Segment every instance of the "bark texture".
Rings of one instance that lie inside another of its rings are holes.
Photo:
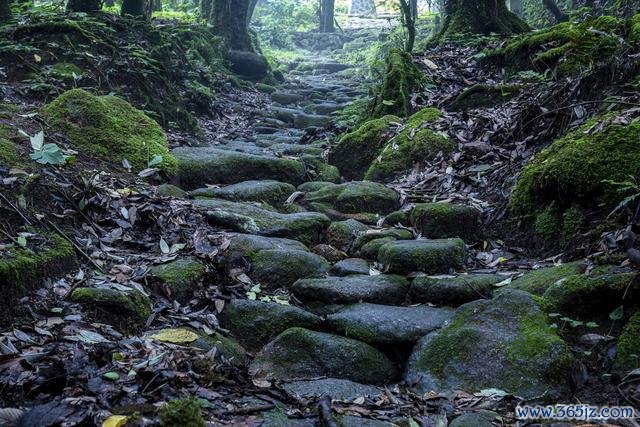
[[[446,0],[445,5],[446,19],[442,30],[438,37],[440,39],[455,34],[486,34],[495,33],[503,35],[508,35],[526,32],[529,28],[527,24],[513,13],[508,10],[504,0]]]
[[[335,32],[334,20],[335,6],[335,0],[321,0],[320,5],[320,24],[319,28],[320,32],[328,33]]]
[[[216,34],[225,39],[230,49],[242,51],[256,51],[249,33],[248,26],[252,14],[256,4],[256,0],[201,0],[201,13],[213,26]]]
[[[128,15],[145,18],[149,18],[151,14],[151,6],[149,0],[123,0],[121,8],[121,15]]]
[[[67,12],[79,12],[88,13],[97,12],[102,9],[103,0],[68,0],[66,8]]]

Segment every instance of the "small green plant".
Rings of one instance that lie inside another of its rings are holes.
[[[590,321],[586,322],[582,321],[563,316],[559,313],[549,313],[547,317],[554,319],[554,323],[551,324],[551,327],[558,330],[558,332],[562,332],[566,330],[567,327],[574,329],[581,327],[584,327],[590,329],[596,329],[599,325],[595,322]]]
[[[609,214],[608,217],[609,218],[621,211],[629,208],[634,211],[633,221],[638,213],[638,202],[640,198],[640,184],[637,177],[630,175],[628,180],[620,182],[609,180],[604,180],[603,182],[616,188],[619,193],[626,195]]]
[[[185,426],[194,427],[204,427],[206,424],[202,414],[201,404],[197,399],[189,397],[191,398],[180,399],[171,401],[161,408],[159,415],[162,427],[181,427]]]
[[[67,158],[57,144],[52,143],[44,144],[44,132],[41,131],[32,136],[21,130],[18,132],[29,139],[34,153],[29,154],[32,159],[41,164],[61,165],[66,163]]]

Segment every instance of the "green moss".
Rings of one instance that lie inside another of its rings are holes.
[[[389,53],[386,59],[386,69],[381,86],[376,96],[370,109],[372,117],[382,117],[386,115],[395,115],[401,117],[408,117],[412,108],[410,102],[412,93],[420,88],[424,79],[425,78],[413,62],[411,55],[403,51],[396,49],[392,49]]]
[[[96,310],[96,313],[103,319],[112,319],[114,314],[124,315],[128,319],[139,325],[145,322],[151,314],[150,303],[149,298],[137,290],[122,291],[108,288],[77,288],[72,293],[70,299],[80,304]],[[115,321],[128,322],[123,318],[119,318]]]
[[[629,23],[630,27],[629,35],[628,37],[628,41],[633,44],[640,44],[640,14],[636,14],[631,18]]]
[[[165,284],[170,292],[172,298],[183,303],[193,296],[194,289],[204,277],[207,268],[199,261],[192,257],[178,259],[169,263],[155,266],[151,270],[151,274],[157,279]]]
[[[206,423],[202,413],[201,405],[196,398],[187,398],[186,399],[182,399],[170,401],[159,410],[159,415],[162,427],[204,427]]]
[[[387,181],[393,179],[395,175],[411,168],[415,163],[430,160],[440,152],[449,153],[455,148],[454,142],[446,136],[424,127],[440,118],[440,111],[434,108],[426,108],[411,116],[407,121],[405,130],[387,142],[382,150],[371,164],[365,174],[365,179],[375,181]]]
[[[539,70],[554,68],[559,75],[573,75],[590,68],[598,61],[605,61],[620,55],[628,45],[619,41],[627,36],[630,43],[637,43],[634,34],[634,18],[627,21],[610,16],[600,16],[580,23],[566,22],[532,33],[517,37],[503,47],[488,53],[489,60],[502,64],[507,64],[517,69],[528,69],[533,67]]]
[[[72,81],[78,78],[82,77],[83,73],[79,67],[74,64],[68,63],[55,63],[48,72],[54,77],[63,80]]]
[[[529,361],[545,355],[551,346],[562,346],[563,342],[561,338],[555,334],[554,330],[544,321],[544,317],[540,316],[534,317],[530,316],[524,318],[521,323],[521,329],[516,340],[511,345],[507,350],[507,356],[509,360],[515,363],[519,363]]]
[[[276,92],[277,89],[273,86],[259,82],[255,84],[255,88],[259,91],[264,93],[268,93],[270,94]]]
[[[527,273],[521,277],[513,281],[508,287],[509,288],[522,290],[541,297],[547,289],[557,281],[584,271],[584,264],[581,262],[573,262],[552,267],[538,269]]]
[[[19,157],[16,145],[12,142],[6,139],[0,138],[0,164],[3,164],[5,166],[12,166],[16,165],[19,161]]]
[[[243,367],[247,360],[247,355],[245,349],[237,342],[233,339],[225,336],[215,331],[212,335],[197,334],[201,337],[191,344],[192,346],[206,351],[210,351],[215,348],[216,350],[216,359],[222,359],[237,367]]]
[[[343,135],[336,146],[332,148],[329,154],[329,163],[336,165],[344,177],[350,179],[361,179],[364,175],[372,161],[374,161],[380,151],[384,146],[387,140],[392,134],[390,127],[390,123],[402,121],[396,116],[390,115],[375,119],[369,120],[363,123],[357,128],[351,132]]]
[[[41,109],[43,116],[54,129],[65,132],[80,153],[95,154],[119,163],[126,159],[138,170],[146,168],[149,161],[157,155],[162,156],[163,160],[160,167],[168,173],[174,173],[177,167],[176,161],[169,152],[164,132],[157,123],[122,99],[114,96],[96,96],[80,89],[73,89],[64,93]]]
[[[470,206],[441,202],[439,203],[424,203],[416,204],[409,213],[409,218],[411,225],[415,227],[423,236],[430,238],[446,238],[451,237],[472,238],[477,231],[478,227],[479,212],[474,208]]]
[[[640,312],[637,312],[629,319],[617,341],[617,350],[616,357],[613,369],[620,374],[623,375],[630,371],[640,367]]]
[[[610,123],[609,116],[602,116],[589,122],[561,138],[554,141],[552,145],[538,153],[533,161],[523,169],[511,197],[510,206],[512,212],[535,223],[538,230],[547,237],[561,238],[563,228],[568,231],[582,221],[578,212],[585,210],[599,210],[606,215],[625,196],[605,181],[623,181],[640,172],[640,120],[625,125]],[[602,130],[592,130],[602,121]],[[566,213],[570,208],[575,211]]]

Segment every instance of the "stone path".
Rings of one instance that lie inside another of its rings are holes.
[[[258,381],[285,381],[284,391],[297,396],[329,394],[338,399],[348,400],[382,393],[379,387],[405,381],[420,391],[437,390],[504,388],[525,397],[567,390],[567,382],[551,374],[569,365],[571,357],[565,344],[546,328],[543,314],[526,292],[508,289],[490,301],[494,286],[505,278],[496,274],[465,274],[465,240],[473,237],[478,213],[465,205],[443,212],[437,204],[418,204],[408,212],[401,211],[400,195],[380,182],[342,181],[343,172],[325,161],[329,143],[323,139],[307,143],[306,132],[329,125],[344,105],[367,94],[369,82],[354,78],[353,65],[337,62],[329,52],[319,56],[309,55],[293,65],[285,83],[274,89],[262,87],[270,93],[271,107],[259,113],[260,119],[251,125],[250,139],[223,141],[214,146],[174,149],[174,153],[180,164],[179,185],[191,195],[212,224],[231,231],[227,248],[221,256],[222,269],[232,276],[240,271],[260,288],[251,300],[237,299],[226,304],[221,323],[249,354],[246,360],[249,372]],[[291,306],[260,299],[265,295],[279,295],[289,299]]]

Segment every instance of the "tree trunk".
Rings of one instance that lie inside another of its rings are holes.
[[[146,0],[123,0],[121,8],[121,15],[130,15],[135,17],[139,17],[146,18],[150,17],[150,3]]]
[[[523,15],[523,7],[522,0],[510,0],[510,11],[517,15],[517,16],[522,17]]]
[[[410,0],[410,4],[411,14],[414,24],[415,24],[416,21],[418,16],[418,0]]]
[[[254,0],[201,0],[201,15],[210,22],[213,26],[215,34],[225,39],[230,49],[242,51],[249,51],[253,52],[255,50],[248,30],[248,25],[256,3]]]
[[[402,17],[402,22],[405,27],[407,31],[407,38],[405,46],[405,51],[410,53],[413,49],[415,42],[416,33],[415,22],[416,16],[412,7],[413,0],[400,0],[400,5]]]
[[[319,28],[320,32],[325,33],[330,33],[335,32],[334,20],[335,12],[335,0],[320,0],[320,23]]]
[[[508,10],[504,0],[445,0],[445,10],[446,16],[443,28],[439,35],[437,36],[437,40],[456,34],[486,34],[495,33],[503,35],[510,35],[525,32],[529,30],[528,25],[514,14]]]
[[[81,12],[86,13],[99,12],[102,8],[103,0],[68,0],[66,8],[67,12]]]
[[[0,0],[0,24],[6,23],[10,21],[12,17],[12,13],[11,6],[12,0]]]
[[[563,22],[567,22],[569,19],[567,15],[560,9],[554,0],[543,0],[543,2],[545,6],[553,15],[557,23]]]
[[[349,10],[349,14],[354,15],[375,15],[376,11],[375,0],[351,0],[351,2]]]

